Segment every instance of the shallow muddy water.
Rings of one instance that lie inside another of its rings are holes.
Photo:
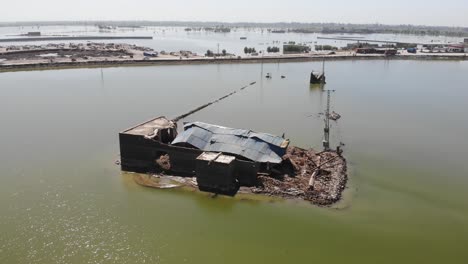
[[[141,187],[134,183],[131,174],[122,173],[114,162],[118,157],[118,132],[158,115],[174,117],[254,81],[255,85],[184,120],[205,122],[278,134],[285,133],[294,146],[321,148],[323,121],[316,115],[325,108],[326,98],[321,89],[308,85],[309,71],[321,69],[321,64],[316,62],[273,64],[262,64],[133,67],[0,73],[0,119],[2,130],[0,142],[0,263],[311,263],[466,263],[468,238],[468,140],[468,121],[466,106],[468,99],[468,62],[372,61],[327,62],[327,89],[334,89],[332,108],[343,116],[332,127],[332,146],[344,141],[351,176],[344,200],[331,208],[320,208],[293,201],[244,200],[220,197],[212,199],[208,195],[180,190],[159,190]],[[261,78],[267,73],[272,73],[272,80]]]

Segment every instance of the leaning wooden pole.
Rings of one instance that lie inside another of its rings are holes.
[[[241,91],[252,85],[256,84],[256,82],[251,82],[251,83],[247,85],[242,87],[239,89],[234,91],[215,100],[211,102],[207,103],[192,110],[173,119],[174,122],[177,122],[184,118],[185,118],[211,105],[227,98],[228,97],[233,95],[240,91]]]

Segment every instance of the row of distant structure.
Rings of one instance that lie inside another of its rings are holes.
[[[425,50],[429,52],[465,53],[468,53],[468,38],[464,38],[463,42],[458,43],[450,43],[446,44],[438,43],[428,43],[424,44],[420,43],[408,43],[387,41],[375,40],[355,39],[347,37],[317,37],[320,39],[327,39],[344,40],[349,41],[353,40],[358,42],[349,44],[343,49],[348,50],[354,50],[358,53],[370,54],[373,53],[382,53],[386,54],[390,52],[392,55],[396,54],[396,49],[406,49],[409,53],[414,53]],[[312,51],[310,47],[306,45],[298,44],[294,42],[287,43],[284,43],[283,48],[284,54],[305,53]],[[316,45],[316,50],[320,51],[321,50],[333,51],[339,48],[326,45]],[[22,34],[22,36],[33,37],[41,37],[42,35],[40,31],[33,31]],[[229,32],[229,28],[223,27],[216,27],[208,29],[217,32]],[[373,42],[377,43],[381,42],[381,46],[378,44],[372,44],[368,42]],[[186,27],[185,31],[191,31],[192,29]],[[271,30],[271,32],[285,33],[283,31],[279,32]],[[240,39],[246,39],[244,36]]]

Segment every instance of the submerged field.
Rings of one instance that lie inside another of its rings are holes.
[[[294,146],[321,147],[323,121],[316,115],[325,108],[326,98],[321,89],[308,85],[310,71],[322,68],[319,62],[269,64],[254,64],[159,66],[0,73],[2,136],[0,142],[0,263],[244,263],[324,262],[329,263],[465,263],[468,259],[465,247],[468,242],[468,168],[466,164],[468,124],[465,105],[468,99],[468,62],[383,61],[327,62],[327,89],[335,89],[331,106],[343,116],[332,128],[332,145],[345,142],[345,155],[349,163],[349,181],[342,201],[332,208],[318,208],[305,203],[286,201],[253,201],[219,197],[214,199],[207,195],[179,190],[157,190],[138,186],[129,174],[122,173],[114,163],[118,156],[118,132],[158,115],[174,117],[254,81],[258,84],[189,117],[186,121],[200,121],[232,127],[246,128],[286,136]],[[262,77],[269,72],[273,77],[270,81]]]

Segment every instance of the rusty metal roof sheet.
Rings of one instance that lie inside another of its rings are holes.
[[[253,161],[261,162],[280,163],[288,145],[289,141],[277,136],[264,133],[258,133],[250,130],[229,128],[200,122],[193,122],[184,125],[185,131],[179,134],[172,144],[187,143],[199,149],[206,151],[228,153],[241,156]]]

